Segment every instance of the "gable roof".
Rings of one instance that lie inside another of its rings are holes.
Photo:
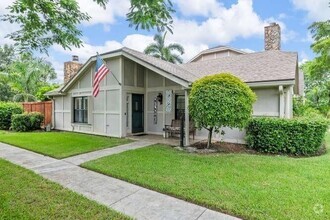
[[[193,62],[197,59],[203,55],[207,55],[207,54],[219,52],[226,51],[231,51],[235,52],[239,54],[245,54],[247,53],[243,51],[238,49],[227,46],[221,45],[219,46],[218,46],[204,50],[199,53],[191,59],[188,63]]]
[[[245,82],[279,81],[282,80],[294,80],[296,76],[297,57],[297,53],[279,51],[275,50],[261,52],[244,54],[235,56],[230,56],[217,59],[182,64],[181,67],[190,72],[195,74],[200,78],[204,76],[224,72],[229,72],[240,78]]]
[[[122,51],[130,55],[159,69],[167,72],[174,76],[186,81],[187,82],[192,82],[199,78],[197,73],[197,76],[193,73],[188,71],[180,66],[181,65],[170,63],[172,62],[165,61],[143,53],[126,47],[122,48]]]
[[[172,80],[185,87],[187,87],[196,80],[204,76],[224,72],[229,72],[248,83],[253,82],[270,82],[287,80],[291,80],[293,84],[296,77],[298,61],[297,60],[297,53],[278,51],[268,51],[253,53],[249,53],[233,56],[224,57],[216,59],[184,64],[175,64],[153,57],[132,49],[125,47],[120,49],[99,55],[104,59],[114,57],[123,56],[136,62],[167,78]],[[52,91],[46,94],[51,96],[60,95],[68,90],[81,76],[85,69],[95,62],[97,56],[91,56],[88,60],[80,69],[78,73],[57,91]]]

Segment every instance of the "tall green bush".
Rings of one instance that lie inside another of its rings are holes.
[[[12,116],[12,121],[11,126],[12,130],[17,131],[23,132],[37,130],[41,128],[41,125],[44,119],[44,116],[40,113],[36,112],[32,112],[30,113],[16,114]]]
[[[17,114],[21,114],[23,111],[21,104],[12,102],[0,102],[0,130],[7,130],[9,129],[11,125],[11,121],[12,115]]]
[[[288,119],[272,118],[253,118],[247,127],[247,145],[251,148],[261,152],[278,154],[279,153],[299,155],[313,155],[317,153],[322,145],[329,123],[327,120],[317,119],[312,120],[305,118]]]
[[[32,127],[29,115],[24,113],[22,114],[16,114],[12,116],[12,120],[11,127],[12,130],[22,132],[30,131],[31,127]]]
[[[326,114],[322,114],[319,110],[315,108],[311,105],[309,100],[303,100],[303,97],[294,97],[293,100],[293,113],[294,117],[298,117],[313,118],[326,118],[327,116]]]
[[[189,108],[190,114],[196,123],[198,128],[206,128],[209,132],[207,148],[211,145],[212,131],[219,132],[222,127],[241,128],[241,129],[245,127],[251,117],[253,109],[253,104],[256,100],[256,96],[247,84],[246,84],[238,78],[228,73],[221,73],[201,78],[193,83],[190,95],[189,96]]]

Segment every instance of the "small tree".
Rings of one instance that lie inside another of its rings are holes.
[[[248,86],[238,78],[228,73],[222,73],[204,77],[193,83],[189,99],[189,111],[198,128],[204,128],[209,131],[207,147],[208,149],[211,145],[212,135],[213,131],[218,132],[220,131],[221,127],[226,127],[243,129],[247,124],[252,114],[253,109],[252,106],[256,100],[256,96]]]

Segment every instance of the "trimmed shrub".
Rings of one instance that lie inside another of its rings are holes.
[[[31,128],[32,130],[36,130],[40,129],[43,122],[44,121],[44,117],[41,113],[37,112],[32,112],[28,114],[30,118],[31,124]]]
[[[43,115],[37,112],[32,112],[30,113],[26,113],[13,115],[12,118],[12,122],[11,127],[14,131],[18,131],[22,132],[31,131],[35,130],[40,129],[41,125],[43,121],[44,117]]]
[[[304,118],[291,119],[269,118],[253,118],[247,127],[247,143],[249,147],[260,152],[279,154],[280,153],[298,155],[315,155],[320,149],[324,139],[328,126],[329,122],[326,120],[317,119],[313,120]]]
[[[29,115],[24,113],[25,114],[16,114],[12,116],[12,121],[11,126],[12,130],[17,131],[25,132],[26,131],[30,131],[31,127],[31,123]]]
[[[240,79],[229,73],[221,73],[204,77],[194,82],[189,96],[189,108],[190,114],[199,129],[204,128],[209,131],[208,142],[207,147],[211,147],[212,131],[219,133],[222,127],[238,128],[243,129],[248,123],[251,117],[253,110],[253,104],[256,100],[256,96],[247,84],[246,84]]]
[[[9,129],[11,125],[11,121],[12,115],[17,114],[21,114],[23,111],[21,104],[13,102],[0,102],[0,130],[7,130]]]

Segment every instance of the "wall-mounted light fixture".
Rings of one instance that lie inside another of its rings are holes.
[[[160,92],[156,98],[160,105],[162,105],[163,99],[163,94],[161,93]]]

